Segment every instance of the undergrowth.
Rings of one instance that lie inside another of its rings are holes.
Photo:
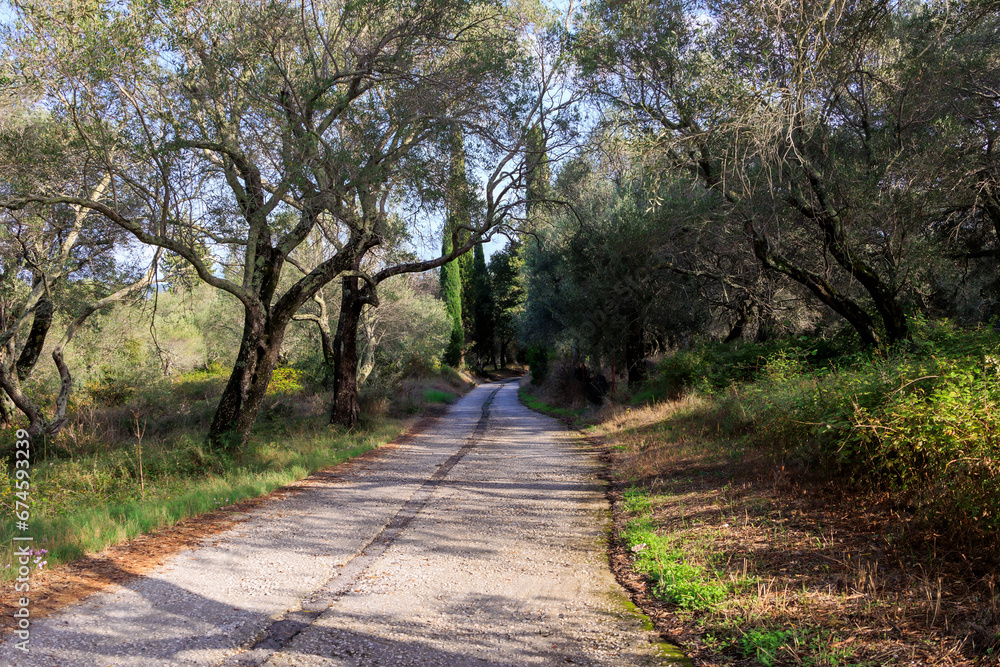
[[[583,420],[570,409],[552,406],[522,391],[527,406],[590,428],[606,443],[612,474],[622,489],[618,535],[636,570],[646,576],[648,593],[669,604],[683,627],[680,641],[708,664],[771,665],[994,664],[1000,648],[1000,597],[996,586],[1000,524],[1000,336],[990,328],[962,329],[947,323],[915,319],[912,340],[878,354],[861,351],[847,336],[829,341],[803,337],[759,343],[707,343],[665,359],[626,405],[609,405]]]
[[[575,426],[583,425],[584,421],[584,417],[589,411],[585,408],[580,408],[562,407],[549,404],[523,387],[519,389],[519,398],[528,408],[568,422]]]
[[[37,547],[46,549],[50,566],[63,563],[179,521],[245,499],[254,498],[388,442],[402,430],[401,422],[390,421],[348,433],[332,429],[306,428],[277,440],[253,439],[244,453],[234,458],[206,450],[204,446],[187,439],[143,447],[143,473],[140,479],[138,449],[41,462],[32,469],[30,533]],[[0,524],[0,539],[9,546],[16,526],[7,516]],[[0,570],[7,579],[13,576],[10,569]],[[0,562],[12,562],[9,552]]]
[[[784,345],[706,345],[664,360],[646,392],[667,393],[681,387],[712,398],[716,421],[728,436],[745,438],[751,446],[768,451],[792,468],[839,479],[859,490],[884,492],[898,505],[912,511],[925,527],[963,549],[993,553],[1000,530],[1000,487],[994,482],[1000,472],[1000,337],[990,329],[960,329],[947,322],[914,321],[914,340],[882,356],[856,353],[835,355],[830,343],[792,339]]]
[[[729,592],[729,585],[719,578],[709,562],[696,562],[691,558],[708,558],[706,554],[691,549],[675,536],[670,534],[661,534],[657,529],[652,512],[654,505],[642,490],[632,488],[625,492],[623,503],[625,511],[630,514],[620,535],[624,544],[633,554],[633,565],[636,570],[648,576],[653,584],[653,591],[656,596],[683,609],[692,610],[708,609],[725,598]]]

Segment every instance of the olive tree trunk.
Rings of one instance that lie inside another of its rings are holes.
[[[358,422],[360,414],[357,379],[358,362],[357,339],[361,313],[365,303],[357,277],[343,278],[341,308],[333,344],[334,366],[334,403],[330,422],[350,428]]]

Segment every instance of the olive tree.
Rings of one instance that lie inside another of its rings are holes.
[[[68,1],[16,3],[16,19],[4,46],[16,76],[35,79],[43,92],[41,103],[69,122],[110,181],[99,197],[58,190],[6,192],[0,205],[11,211],[33,206],[70,206],[95,212],[143,243],[164,249],[188,261],[201,280],[238,298],[244,309],[241,348],[207,436],[215,444],[236,448],[246,442],[278,360],[286,328],[300,308],[333,279],[346,277],[374,284],[360,269],[364,255],[381,242],[389,183],[405,156],[456,122],[489,126],[480,116],[496,112],[495,97],[513,40],[504,9],[488,1],[441,0],[419,3],[342,0],[211,0],[195,3],[110,2],[82,4]],[[317,230],[329,241],[330,252],[287,281],[286,263],[308,236]],[[241,268],[237,276],[217,275],[197,250],[200,243]]]
[[[72,372],[65,360],[65,350],[88,318],[94,313],[129,296],[142,294],[154,275],[158,253],[144,268],[114,256],[114,250],[125,234],[83,206],[46,207],[30,206],[14,211],[2,211],[0,230],[0,424],[12,425],[17,409],[29,420],[27,430],[32,436],[56,434],[66,422],[66,411],[73,384]],[[111,184],[107,174],[87,158],[67,127],[44,112],[32,112],[20,104],[8,106],[6,122],[0,129],[0,168],[4,175],[0,187],[6,194],[23,187],[47,190],[59,189],[92,198],[102,196]],[[34,395],[24,387],[47,348],[61,380],[55,396]]]
[[[516,38],[493,73],[494,97],[480,99],[479,113],[458,117],[453,112],[448,123],[438,128],[437,141],[428,141],[402,159],[394,178],[382,182],[378,191],[382,201],[408,199],[418,202],[420,213],[429,207],[445,214],[444,242],[439,256],[423,259],[388,261],[372,272],[343,277],[339,318],[333,346],[335,374],[332,422],[348,426],[356,423],[359,413],[357,386],[358,354],[358,326],[363,308],[378,306],[378,285],[391,277],[459,264],[455,261],[497,234],[516,235],[527,224],[531,181],[544,167],[538,159],[537,141],[547,144],[560,155],[572,147],[576,97],[565,85],[568,72],[565,33],[554,21],[554,15],[530,3],[507,15],[506,31]],[[378,212],[383,223],[391,218],[384,206]],[[472,67],[476,61],[465,59],[463,67]]]
[[[912,289],[929,253],[926,230],[936,214],[926,175],[948,143],[940,129],[948,120],[948,105],[937,77],[941,55],[949,49],[947,26],[955,20],[944,3],[834,2],[792,2],[783,0],[749,3],[721,0],[705,3],[665,0],[649,3],[596,2],[589,4],[588,17],[577,34],[579,59],[589,91],[608,106],[608,124],[617,139],[631,146],[631,158],[652,171],[685,173],[719,197],[719,221],[766,270],[796,282],[851,325],[865,344],[878,346],[908,337],[905,292]]]

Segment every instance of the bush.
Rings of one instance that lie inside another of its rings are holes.
[[[298,393],[304,390],[304,383],[307,375],[305,371],[293,368],[282,367],[275,369],[273,373],[267,389],[267,394],[272,396],[279,395],[283,396]]]
[[[438,389],[427,389],[423,391],[422,399],[426,403],[438,403],[449,404],[454,402],[456,398],[455,394]]]
[[[996,416],[1000,410],[1000,336],[987,329],[960,330],[948,323],[917,320],[914,324],[914,341],[883,357],[847,356],[819,368],[792,354],[793,346],[766,358],[752,381],[733,385],[717,400],[721,409],[739,429],[750,433],[751,442],[828,476],[836,476],[860,488],[887,492],[897,504],[909,507],[926,522],[961,543],[990,542],[1000,530],[1000,490],[994,482],[1000,471],[1000,429]]]
[[[779,373],[789,374],[810,368],[824,368],[836,359],[842,359],[838,346],[830,341],[801,336],[766,343],[738,342],[734,343],[706,342],[687,350],[680,351],[662,361],[642,392],[636,395],[639,400],[658,400],[664,398],[676,398],[689,389],[707,393],[716,393],[734,384],[756,381],[770,367],[770,374]]]
[[[536,345],[528,348],[527,353],[527,360],[530,370],[532,384],[537,385],[541,385],[547,377],[549,368],[550,354],[548,348]]]

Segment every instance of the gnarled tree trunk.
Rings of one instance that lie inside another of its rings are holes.
[[[330,422],[352,428],[357,422],[360,415],[360,406],[358,397],[357,376],[358,365],[357,336],[361,313],[365,303],[357,277],[343,278],[341,308],[333,344],[334,360],[334,403]]]
[[[256,313],[247,308],[240,348],[232,372],[218,404],[208,435],[209,443],[227,449],[235,449],[246,442],[266,392],[272,374],[277,364],[284,331],[275,332],[264,313]]]
[[[743,227],[752,241],[754,253],[764,267],[786,275],[806,287],[824,303],[844,318],[857,332],[865,345],[876,347],[880,345],[881,338],[870,315],[854,301],[841,293],[823,277],[799,266],[790,261],[773,248],[766,236],[756,230],[748,221]]]

